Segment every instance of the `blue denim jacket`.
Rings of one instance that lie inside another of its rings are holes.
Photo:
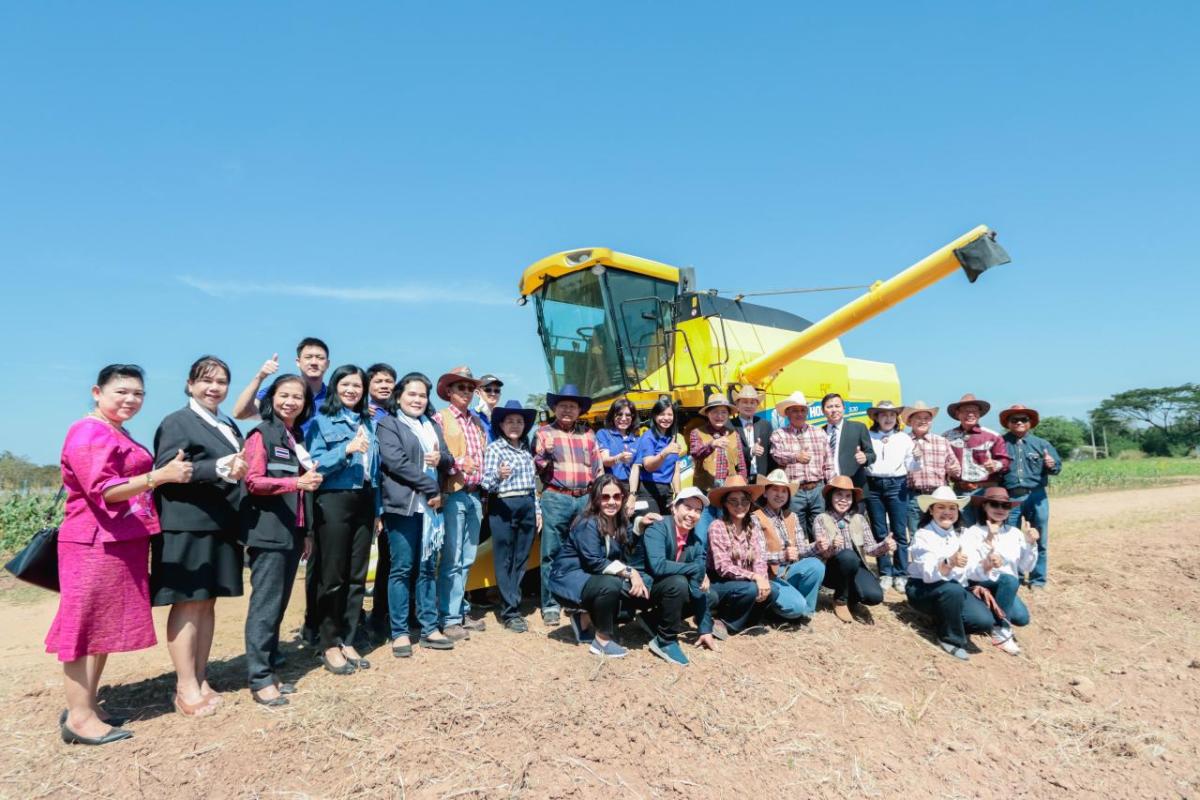
[[[1008,489],[1026,488],[1031,489],[1046,488],[1049,476],[1060,474],[1062,467],[1062,460],[1054,447],[1046,439],[1027,433],[1021,440],[1009,432],[1003,436],[1011,461],[1009,468],[1003,477],[1003,486]],[[1047,469],[1043,460],[1045,452],[1049,452],[1054,459],[1055,465],[1052,469]]]
[[[374,421],[362,422],[358,416],[344,410],[335,416],[319,414],[312,418],[313,424],[306,430],[305,445],[312,459],[319,462],[318,470],[323,476],[321,490],[339,490],[360,488],[366,484],[376,488],[378,481],[379,455]],[[366,427],[370,444],[368,453],[346,453],[346,447],[355,436],[360,424]],[[365,462],[370,463],[370,474],[366,475]]]

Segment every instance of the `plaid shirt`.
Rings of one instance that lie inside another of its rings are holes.
[[[824,432],[806,423],[799,429],[789,426],[775,430],[770,436],[771,454],[777,463],[783,466],[790,482],[808,483],[826,481],[830,480],[834,474],[832,457],[829,438]],[[800,453],[806,450],[811,457],[807,464],[800,463],[798,459]]]
[[[536,492],[536,471],[533,458],[528,450],[514,446],[508,439],[497,439],[488,445],[485,453],[483,474],[480,486],[489,493],[529,492],[534,494],[536,512],[541,513],[540,504]],[[507,464],[513,469],[508,478],[501,478],[499,471],[502,464]]]
[[[764,536],[758,520],[751,514],[747,520],[746,532],[743,538],[735,537],[729,524],[723,519],[714,520],[708,530],[709,544],[709,566],[720,580],[754,580],[757,576],[768,577],[766,546]]]
[[[978,477],[967,477],[962,479],[977,482],[997,481],[1009,467],[1010,459],[1003,438],[996,432],[978,424],[969,432],[960,425],[946,431],[944,435],[961,467],[967,466],[963,471],[965,475],[970,475],[972,471],[980,473]],[[996,472],[988,472],[982,465],[989,460],[994,461],[1000,465]],[[970,459],[972,464],[966,465],[966,459]]]
[[[959,477],[961,473],[961,466],[945,437],[929,432],[924,438],[918,438],[913,434],[913,455],[917,462],[917,468],[908,473],[908,487],[928,493],[938,487],[948,485],[948,480]]]
[[[701,431],[711,437],[724,436],[737,437],[741,435],[729,428],[718,431],[708,422],[691,431],[689,438],[689,455],[693,457],[694,466],[703,459],[707,458],[710,454],[714,454],[714,468],[712,476],[718,487],[731,476],[731,472],[727,451],[724,447],[716,448],[711,441],[705,441],[701,435]],[[737,454],[736,474],[748,479],[748,469],[743,451],[739,443]]]
[[[537,431],[535,448],[534,463],[545,485],[572,491],[586,489],[594,478],[602,472],[602,462],[595,436],[590,429],[565,431],[557,425],[543,425]]]
[[[451,405],[449,410],[454,416],[463,434],[465,445],[464,457],[471,457],[476,469],[467,472],[462,465],[462,459],[456,457],[452,471],[462,475],[466,487],[474,487],[479,485],[482,475],[486,444],[484,431],[481,424],[469,410],[461,411],[455,406]],[[438,412],[434,417],[434,421],[442,425],[442,412]]]
[[[796,541],[789,541],[787,537],[787,530],[785,520],[785,513],[791,513],[786,506],[778,513],[765,505],[755,511],[755,515],[759,520],[761,526],[763,518],[772,525],[784,547],[791,546],[796,547],[798,556],[797,560],[817,555],[814,543],[804,537],[802,526],[797,526]],[[766,556],[768,564],[780,566],[785,566],[791,563],[786,557],[785,551],[767,551]]]

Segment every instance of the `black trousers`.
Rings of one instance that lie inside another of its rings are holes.
[[[303,547],[303,539],[298,536],[295,545],[291,550],[248,548],[251,587],[244,634],[249,687],[255,691],[275,683],[273,663],[278,657],[280,627],[289,602]]]
[[[648,511],[668,516],[672,513],[671,508],[672,486],[668,483],[658,483],[651,481],[639,481],[638,499],[646,500],[649,505]]]
[[[505,621],[520,616],[521,592],[521,583],[536,533],[536,508],[534,498],[532,494],[527,496],[505,497],[494,496],[489,499],[487,519],[490,525],[496,583],[501,597],[500,618]]]
[[[883,591],[877,577],[867,569],[858,553],[852,549],[847,548],[842,550],[835,556],[827,561],[823,585],[832,589],[835,601],[848,602],[852,604],[877,605],[883,602]]]
[[[318,617],[318,597],[320,568],[319,551],[314,534],[314,543],[305,568],[305,604],[304,627],[315,634],[319,626]]]
[[[647,612],[647,619],[658,636],[667,641],[674,641],[683,629],[682,618],[684,607],[690,597],[687,581],[681,576],[669,576],[651,584],[649,598],[635,598],[626,593],[627,586],[622,578],[612,575],[592,575],[583,588],[579,606],[590,615],[595,630],[611,638],[615,632],[616,620],[622,605]]]
[[[352,644],[356,635],[362,611],[374,518],[374,492],[369,488],[350,490],[331,490],[318,492],[316,496],[316,514],[315,537],[320,553],[317,618],[321,649],[327,649],[343,644]]]

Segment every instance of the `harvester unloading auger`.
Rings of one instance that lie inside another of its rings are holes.
[[[762,414],[796,390],[813,399],[832,391],[843,395],[847,417],[861,416],[874,401],[903,402],[895,365],[845,356],[837,337],[961,268],[972,283],[986,269],[1010,261],[988,226],[978,226],[886,281],[876,281],[864,294],[815,323],[793,314],[696,289],[693,271],[598,247],[559,252],[530,265],[519,281],[520,303],[533,298],[552,391],[569,383],[596,400],[586,418],[593,423],[603,419],[614,399],[627,396],[644,414],[662,394],[669,394],[681,409],[686,426],[712,391],[731,392],[748,383],[765,392]],[[484,543],[470,575],[470,589],[493,585],[490,543]],[[528,566],[536,567],[538,549],[535,545]],[[819,421],[819,406],[813,406],[810,418]]]

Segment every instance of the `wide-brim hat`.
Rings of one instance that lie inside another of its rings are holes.
[[[1006,488],[998,486],[986,488],[984,493],[969,496],[969,502],[973,505],[982,505],[987,502],[995,502],[1004,504],[1011,508],[1021,505],[1022,501],[1018,499],[1011,498]]]
[[[960,406],[966,404],[972,404],[977,405],[980,409],[980,418],[984,416],[990,411],[991,405],[989,402],[976,398],[973,394],[969,393],[963,396],[960,400],[947,406],[947,414],[953,419],[958,420],[958,411]]]
[[[961,509],[965,507],[969,501],[968,497],[958,497],[951,488],[946,486],[942,486],[935,489],[931,494],[925,495],[918,495],[917,500],[918,506],[922,512],[928,511],[933,504],[940,503],[954,503]]]
[[[1040,420],[1040,414],[1034,409],[1028,408],[1019,404],[1015,404],[999,412],[999,420],[1002,427],[1007,428],[1010,417],[1019,413],[1030,417],[1029,429],[1031,430],[1037,426]]]
[[[514,414],[522,416],[525,422],[525,434],[529,431],[536,419],[537,413],[536,409],[522,407],[519,401],[510,400],[502,406],[498,406],[491,411],[491,422],[493,430],[499,432],[500,426],[505,418]]]
[[[798,490],[798,482],[789,482],[786,472],[782,469],[777,468],[769,473],[765,476],[759,474],[756,478],[755,484],[763,487],[765,493],[766,488],[772,486],[779,486],[789,490],[789,498]]]
[[[895,406],[890,400],[883,400],[867,409],[866,413],[869,418],[874,421],[879,411],[891,411],[896,413],[898,418],[906,410],[906,406]]]
[[[736,407],[724,394],[718,393],[711,393],[708,397],[705,405],[700,408],[699,413],[704,414],[713,409],[719,407],[725,407],[729,409],[731,413],[736,411]]]
[[[562,387],[558,393],[547,393],[546,398],[547,405],[549,409],[553,410],[554,406],[561,401],[570,401],[575,402],[579,405],[580,413],[585,413],[589,410],[593,403],[593,399],[581,393],[575,384],[567,384]]]
[[[471,391],[474,391],[479,385],[479,381],[475,379],[469,367],[464,365],[456,367],[439,377],[436,386],[436,393],[439,398],[446,401],[450,400],[448,390],[451,385],[458,382],[466,382],[471,384]]]
[[[839,475],[832,478],[823,488],[822,493],[827,502],[831,492],[837,489],[852,491],[853,495],[853,501],[857,503],[863,498],[863,491],[860,487],[856,487],[850,477],[843,475]]]
[[[909,427],[909,419],[915,412],[928,412],[931,417],[936,417],[940,409],[938,406],[931,406],[920,399],[911,405],[904,406],[902,411],[899,412],[901,422],[907,427]]]
[[[708,498],[711,505],[720,507],[724,497],[728,494],[735,491],[745,492],[750,495],[752,503],[758,499],[765,490],[765,486],[750,485],[739,474],[729,478],[722,487],[712,489],[708,494]]]
[[[796,391],[783,400],[777,403],[775,407],[776,412],[781,416],[786,416],[787,410],[792,407],[799,406],[809,409],[809,405],[802,392]]]
[[[745,384],[739,388],[739,390],[731,396],[731,400],[735,402],[744,399],[754,399],[761,403],[764,397],[763,393],[751,385]]]

